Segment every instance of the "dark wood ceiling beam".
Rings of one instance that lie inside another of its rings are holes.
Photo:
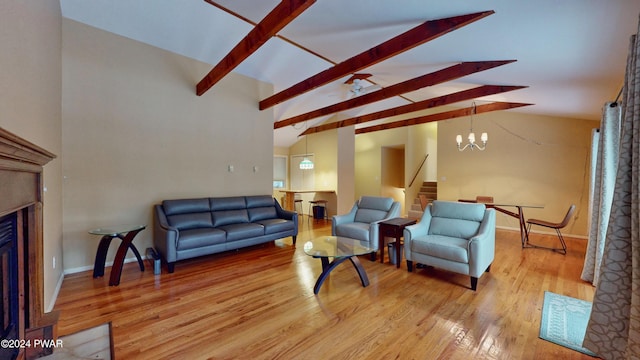
[[[286,119],[274,123],[274,129],[275,129],[305,121],[322,116],[358,107],[416,90],[421,88],[438,84],[453,80],[468,75],[510,63],[517,61],[515,60],[502,60],[500,61],[490,61],[464,62],[403,82],[366,94],[335,104]]]
[[[261,47],[268,40],[309,7],[317,0],[283,0],[234,47],[196,86],[196,93],[199,97],[214,85],[244,60]]]
[[[343,120],[317,126],[308,128],[300,135],[306,135],[338,128],[360,124],[367,122],[405,114],[413,112],[451,104],[458,102],[515,90],[526,88],[527,86],[482,85],[478,87],[445,95],[401,106],[380,111]]]
[[[347,75],[356,72],[434,39],[492,14],[495,11],[486,11],[476,13],[435,20],[428,21],[374,47],[310,77],[261,101],[259,105],[260,110],[266,109]]]
[[[444,120],[466,116],[470,116],[474,106],[460,109],[422,116],[410,119],[387,123],[355,130],[355,134],[360,134],[397,128],[422,124],[431,122]],[[500,102],[496,102],[488,104],[480,105],[475,107],[475,114],[483,113],[501,110],[505,110],[532,105],[528,103]]]

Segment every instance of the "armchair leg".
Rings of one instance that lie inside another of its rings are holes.
[[[370,260],[375,262],[377,257],[377,252],[375,251],[371,253],[370,256]]]
[[[297,236],[292,236],[293,245],[295,246],[296,244]]]
[[[476,291],[478,279],[477,277],[471,277],[471,289],[475,291]]]
[[[409,260],[406,260],[408,272],[413,272],[413,261]]]
[[[168,262],[167,264],[167,268],[169,273],[174,273],[175,267],[175,262]]]
[[[491,264],[490,264],[485,271],[486,272],[490,272]]]

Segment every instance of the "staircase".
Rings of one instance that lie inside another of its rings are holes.
[[[418,194],[411,206],[408,212],[408,217],[414,219],[418,219],[418,220],[422,217],[423,211],[427,204],[437,199],[437,182],[423,182]]]

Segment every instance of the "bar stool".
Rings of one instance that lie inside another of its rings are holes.
[[[323,215],[322,219],[328,220],[327,207],[328,200],[320,199],[318,200],[313,200],[309,201],[309,216],[313,216],[314,220],[318,220],[313,212],[313,207],[315,206],[319,206],[323,207]]]
[[[294,194],[294,211],[298,212],[302,217],[303,214],[303,201],[300,197],[300,194],[296,194],[298,193]],[[299,205],[300,212],[297,211]]]

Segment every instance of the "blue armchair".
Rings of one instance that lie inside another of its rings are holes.
[[[495,236],[496,218],[494,209],[487,209],[484,204],[479,204],[441,201],[437,200],[428,205],[419,223],[406,227],[404,231],[405,253],[408,271],[413,272],[413,262],[471,276],[471,290],[476,290],[478,278],[485,272],[489,271],[495,255]]]
[[[389,197],[384,197],[362,196],[354,205],[349,213],[342,215],[335,215],[332,219],[332,235],[346,237],[369,242],[372,249],[372,259],[375,260],[375,255],[379,245],[379,228],[378,223],[388,219],[400,216],[400,203]]]

